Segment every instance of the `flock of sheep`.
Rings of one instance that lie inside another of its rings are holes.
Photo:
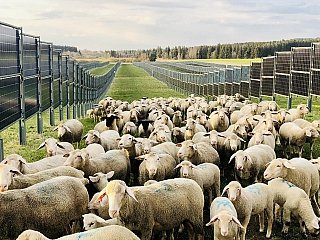
[[[0,239],[36,240],[55,239],[73,240],[78,239],[176,239],[187,234],[190,239],[203,239],[205,226],[213,226],[213,240],[245,239],[251,215],[259,215],[259,232],[266,232],[266,238],[272,237],[272,228],[276,221],[282,224],[282,233],[287,234],[291,226],[297,223],[290,218],[298,220],[302,234],[319,235],[320,210],[318,202],[320,159],[313,159],[313,147],[320,130],[320,121],[307,122],[304,118],[308,111],[304,104],[289,110],[282,109],[273,101],[263,101],[258,104],[249,101],[239,94],[232,96],[221,95],[209,102],[200,97],[191,96],[185,99],[177,98],[145,98],[129,103],[107,97],[86,114],[96,122],[95,128],[84,134],[82,123],[74,118],[57,125],[58,139],[48,138],[38,147],[47,149],[47,157],[32,163],[17,154],[8,155],[0,165],[0,198],[1,204]],[[301,158],[305,144],[310,144],[310,159]],[[73,148],[83,139],[88,147],[81,149]],[[204,223],[204,211],[210,211],[210,220]],[[283,152],[274,152],[277,145],[281,146]]]

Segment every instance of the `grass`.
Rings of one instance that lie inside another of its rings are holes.
[[[114,80],[107,95],[112,97],[115,99],[119,99],[130,102],[134,100],[141,99],[142,97],[146,97],[150,98],[155,97],[162,97],[166,98],[172,96],[183,97],[185,96],[175,91],[170,89],[163,83],[150,76],[148,73],[132,64],[122,64],[116,75]]]
[[[98,76],[106,74],[115,64],[113,63],[109,63],[111,64],[108,64],[104,66],[92,69],[90,72],[92,74]]]

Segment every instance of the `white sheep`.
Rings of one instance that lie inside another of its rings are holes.
[[[176,169],[180,168],[180,177],[192,179],[196,181],[204,192],[204,190],[208,191],[209,198],[209,202],[211,205],[212,199],[212,194],[213,190],[216,198],[220,196],[220,172],[219,168],[215,164],[209,163],[203,163],[196,166],[189,161],[185,160],[179,164],[175,167]]]
[[[239,110],[246,114],[253,115],[257,114],[258,108],[258,104],[256,103],[253,103],[245,105]]]
[[[114,130],[107,130],[100,133],[98,131],[94,130],[89,130],[87,134],[84,136],[86,145],[92,144],[93,143],[97,143],[102,145],[105,150],[106,151],[119,148],[118,147],[118,143],[117,139],[121,137],[120,136],[118,132]]]
[[[74,148],[72,144],[68,142],[58,142],[56,139],[52,138],[47,138],[43,143],[42,142],[38,148],[39,149],[45,147],[47,152],[47,156],[53,156],[58,154],[62,154],[63,155],[70,152],[70,151],[74,150]]]
[[[181,111],[175,111],[172,119],[172,124],[173,122],[174,127],[181,127],[182,121],[182,115]]]
[[[304,119],[305,116],[309,111],[305,104],[300,104],[295,108],[297,109],[290,109],[288,110],[285,118],[285,122],[291,122],[299,118]]]
[[[251,134],[252,136],[248,143],[248,147],[255,146],[253,145],[265,144],[269,146],[273,149],[275,149],[275,138],[273,134],[269,131],[265,130],[258,130]],[[250,135],[250,133],[247,134]]]
[[[228,118],[227,113],[222,107],[220,110],[212,112],[209,117],[209,123],[212,129],[213,130],[217,130],[215,131],[221,132],[226,131],[228,128],[230,123]]]
[[[79,144],[80,142],[84,127],[82,123],[79,120],[75,119],[68,119],[66,122],[62,123],[61,123],[53,130],[58,130],[58,137],[59,141],[63,142],[64,141],[71,143],[77,142],[75,143]]]
[[[280,177],[290,182],[303,189],[307,194],[310,198],[314,206],[316,214],[320,214],[319,206],[318,206],[316,198],[316,194],[319,190],[319,173],[318,169],[314,167],[312,163],[306,159],[302,158],[294,158],[290,160],[278,158],[273,160],[268,164],[266,169],[264,173],[264,177],[266,180],[270,180],[274,178]]]
[[[274,194],[274,202],[282,207],[283,207],[283,227],[282,232],[286,234],[288,233],[289,227],[291,220],[291,215],[297,216],[299,220],[301,230],[305,235],[305,226],[311,234],[319,234],[319,224],[320,218],[317,217],[314,212],[309,198],[305,191],[291,183],[281,178],[276,178],[269,181],[268,184]]]
[[[56,155],[51,157],[47,157],[42,159],[35,162],[28,163],[23,157],[17,154],[10,154],[1,162],[13,166],[21,172],[21,173],[26,174],[36,173],[37,172],[61,166],[64,164],[67,158],[66,158],[61,155]]]
[[[105,151],[102,145],[95,143],[91,143],[93,144],[89,144],[86,148],[81,149],[81,151],[85,154],[87,154],[89,159],[100,156],[100,154],[106,153],[105,152]]]
[[[172,142],[171,136],[171,132],[167,125],[161,124],[162,125],[158,125],[152,132],[149,137],[150,140],[156,141],[160,143],[165,142]]]
[[[235,207],[229,199],[225,197],[217,197],[212,201],[210,208],[210,221],[205,225],[208,226],[213,225],[214,229],[214,239],[225,240],[231,240],[238,239],[240,232],[243,227],[238,219],[238,216]]]
[[[218,152],[210,145],[204,142],[195,143],[191,140],[187,140],[183,142],[176,145],[180,148],[177,154],[179,159],[186,160],[190,161],[191,162],[196,165],[200,164],[205,162],[212,163],[219,165],[220,161],[220,158]]]
[[[235,172],[235,176],[237,180],[246,180],[251,182],[262,182],[262,176],[267,164],[277,157],[276,156],[275,152],[270,146],[263,144],[258,144],[260,145],[255,145],[244,150],[240,150],[233,154],[230,158],[229,163],[235,160],[234,168]]]
[[[90,213],[82,215],[83,219],[83,227],[85,231],[87,231],[93,229],[100,228],[106,226],[114,225],[118,225],[116,219],[112,219],[106,220],[92,213]]]
[[[194,119],[190,118],[188,119],[187,119],[185,135],[185,139],[187,140],[191,140],[194,135],[198,132],[206,132],[206,131],[205,127],[200,124],[197,123]]]
[[[105,240],[107,235],[107,240],[119,240],[123,239],[130,240],[137,240],[141,239],[139,238],[132,232],[128,229],[124,227],[115,225],[112,225],[90,230],[85,232],[81,232],[69,235],[67,235],[57,239],[55,240],[77,240],[81,239],[82,240]],[[51,240],[45,236],[41,233],[37,231],[31,230],[25,230],[25,231],[21,233],[17,239],[18,240]]]
[[[137,127],[133,122],[130,121],[126,123],[125,124],[122,130],[122,135],[126,134],[130,134],[134,136],[137,135],[138,128]]]
[[[117,218],[118,222],[127,227],[132,231],[136,230],[141,232],[141,239],[146,240],[152,238],[152,231],[156,222],[157,230],[163,231],[170,230],[182,224],[188,230],[189,236],[192,240],[195,236],[202,237],[203,231],[203,217],[204,197],[201,189],[197,183],[190,179],[185,179],[177,178],[163,181],[146,186],[136,187],[129,187],[122,181],[118,180],[114,180],[108,183],[105,189],[101,191],[98,199],[102,199],[107,194],[109,205],[109,215],[113,218]]]
[[[89,176],[90,181],[92,182],[94,187],[99,191],[101,191],[106,186],[109,181],[113,176],[114,175],[114,171],[109,171],[111,172],[105,173],[99,172],[92,175],[94,176]]]
[[[298,150],[299,156],[300,158],[302,156],[303,146],[305,144],[307,137],[312,137],[319,134],[315,128],[313,127],[306,127],[302,129],[299,126],[292,122],[287,122],[282,125],[281,126],[279,130],[280,140],[283,147],[284,154],[288,157],[288,149],[292,155],[293,154],[295,153],[294,148],[295,146]]]
[[[242,188],[241,184],[236,181],[231,181],[224,189],[222,195],[226,192],[229,199],[233,204],[236,209],[238,214],[238,218],[244,228],[241,232],[241,240],[245,240],[245,237],[247,229],[251,216],[252,215],[259,214],[259,224],[260,226],[259,231],[262,232],[264,231],[264,210],[267,214],[268,222],[266,237],[270,238],[272,230],[273,218],[273,194],[271,190],[268,185],[261,183],[256,183],[245,188]]]

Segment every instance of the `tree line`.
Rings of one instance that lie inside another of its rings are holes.
[[[183,46],[166,47],[164,48],[160,47],[142,50],[128,50],[116,51],[114,50],[108,51],[111,57],[120,58],[128,57],[143,61],[148,60],[153,61],[158,58],[165,59],[173,59],[177,60],[182,59],[219,59],[242,58],[247,58],[247,59],[273,56],[275,52],[284,51],[290,51],[292,47],[306,47],[311,46],[311,43],[316,42],[320,42],[320,38],[303,38],[299,39],[294,39],[274,41],[264,42],[255,42],[235,43],[211,45],[205,45],[189,47]]]

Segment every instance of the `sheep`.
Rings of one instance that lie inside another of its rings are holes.
[[[210,144],[211,144],[210,137],[210,133],[203,132],[199,132],[197,133],[192,137],[192,141],[195,143],[204,142]],[[217,132],[214,130],[212,130],[212,132]]]
[[[174,127],[181,127],[182,121],[182,115],[181,111],[177,110],[179,111],[175,111],[173,116],[172,120]]]
[[[164,125],[168,126],[169,130],[171,131],[174,126],[169,116],[165,114],[158,116],[154,122],[154,126],[155,128],[159,125],[164,124]]]
[[[275,139],[273,135],[270,131],[262,130],[258,130],[257,132],[256,130],[254,134],[253,135],[249,141],[248,146],[248,148],[255,145],[261,144],[265,144],[269,146],[273,149],[275,149]],[[250,135],[250,133],[247,134]]]
[[[172,156],[177,162],[178,160],[177,154],[179,149],[174,143],[170,142],[164,142],[151,147],[150,149],[145,146],[144,149],[144,154],[149,154],[147,153],[154,152],[160,154],[168,154]]]
[[[253,103],[245,105],[239,110],[246,114],[253,115],[257,114],[258,108],[258,104],[256,103]]]
[[[258,109],[257,114],[260,114],[268,110],[272,111],[276,111],[280,109],[279,108],[278,104],[274,101],[261,101],[258,105]]]
[[[211,113],[208,120],[210,125],[212,129],[218,131],[218,132],[222,132],[228,129],[229,125],[229,119],[227,115],[227,114],[223,108],[218,111],[215,111]]]
[[[137,135],[137,126],[132,122],[131,121],[127,122],[124,126],[122,131],[122,135],[126,134]]]
[[[261,183],[256,183],[247,187],[243,188],[239,182],[235,181],[231,181],[223,190],[222,195],[226,192],[230,201],[234,204],[234,206],[237,211],[239,219],[244,229],[241,232],[241,240],[245,240],[246,231],[251,217],[251,215],[259,214],[259,224],[260,226],[259,231],[262,232],[264,231],[264,211],[266,210],[267,214],[268,222],[266,237],[270,238],[272,230],[273,218],[273,194],[271,190],[268,185]]]
[[[174,127],[172,130],[172,141],[175,143],[180,143],[184,141],[185,141],[185,136],[186,128],[184,127]]]
[[[254,181],[255,182],[262,182],[262,177],[265,169],[266,164],[270,162],[277,157],[276,156],[275,152],[270,146],[263,144],[258,144],[260,145],[255,145],[244,150],[240,150],[233,154],[230,158],[229,163],[235,160],[234,168],[236,180],[246,180],[250,182]]]
[[[88,156],[83,154],[81,150],[76,150],[71,152],[70,151],[70,155],[67,159],[64,164],[66,166],[71,166],[80,170],[84,172],[85,177],[91,176],[98,172],[108,173],[112,170],[115,172],[114,175],[115,178],[125,180],[128,175],[130,171],[130,165],[128,153],[126,150],[110,150],[104,154],[100,154],[100,156],[88,160]]]
[[[266,169],[264,173],[264,177],[266,180],[270,180],[274,178],[280,177],[287,181],[291,182],[305,191],[310,198],[312,203],[314,206],[317,215],[319,215],[320,213],[319,207],[316,200],[316,194],[319,189],[319,173],[318,169],[314,167],[312,163],[306,159],[302,158],[294,158],[290,160],[278,158],[273,160],[268,164]]]
[[[216,198],[220,196],[220,172],[219,168],[215,164],[209,163],[204,163],[197,165],[197,166],[191,163],[190,161],[184,160],[175,167],[177,169],[181,168],[180,169],[180,177],[192,179],[197,182],[203,191],[208,189],[209,201],[210,205],[212,201],[212,193],[214,190]]]
[[[94,129],[94,130],[98,130],[100,132],[108,130],[113,130],[118,132],[119,130],[117,124],[117,120],[120,117],[114,114],[109,114],[106,116],[101,118],[101,120],[105,125],[106,126],[100,125],[100,126],[97,124]]]
[[[176,145],[180,148],[177,154],[179,158],[184,160],[188,160],[194,164],[197,165],[201,163],[206,163],[204,162],[213,163],[219,165],[220,161],[219,155],[217,151],[210,145],[206,143],[202,142],[196,144],[191,140],[187,140],[182,143],[180,143]]]
[[[230,116],[230,122],[231,124],[235,124],[239,119],[247,115],[243,112],[239,110],[236,110],[232,112]]]
[[[88,208],[89,212],[99,216],[100,217],[106,220],[110,219],[112,217],[110,217],[108,212],[109,208],[108,204],[107,197],[103,197],[105,198],[100,202],[99,203],[98,199],[100,192],[96,192],[98,193],[95,193],[88,204]]]
[[[150,133],[149,139],[152,140],[156,141],[160,143],[165,142],[172,142],[171,136],[171,132],[169,128],[165,125],[164,124],[160,125],[156,128],[155,128],[151,134]]]
[[[285,118],[285,122],[291,122],[299,118],[304,119],[305,115],[309,112],[308,108],[303,104],[299,104],[296,108],[297,109],[289,109]]]
[[[303,146],[306,141],[307,137],[312,137],[316,135],[318,135],[318,133],[315,128],[311,127],[300,128],[299,126],[294,123],[290,122],[286,122],[281,126],[279,130],[280,140],[283,147],[283,150],[284,154],[288,157],[288,156],[287,152],[289,148],[291,154],[294,154],[294,148],[295,146],[298,150],[299,156],[300,158],[302,156]]]
[[[99,228],[90,230],[85,232],[81,232],[70,235],[64,236],[60,238],[56,239],[57,240],[80,240],[78,239],[85,240],[105,240],[106,238],[109,240],[120,240],[124,239],[129,240],[137,240],[141,239],[139,238],[132,232],[128,229],[124,227],[116,225],[111,225],[113,226],[106,226]],[[23,232],[22,232],[17,239],[18,240],[51,240],[45,236],[41,233],[37,231],[31,230],[27,230]]]
[[[137,160],[143,160],[139,167],[139,181],[140,185],[143,185],[146,181],[151,180],[161,181],[162,180],[174,177],[176,172],[175,171],[176,162],[175,160],[171,155],[167,154],[160,154],[152,152],[151,153],[137,157]]]
[[[84,126],[83,125],[79,120],[75,119],[68,119],[65,123],[61,123],[53,130],[58,130],[58,137],[59,141],[63,142],[65,141],[71,143],[72,143],[76,142],[78,146],[79,145],[83,131]]]
[[[58,142],[56,139],[52,138],[47,138],[43,143],[42,142],[38,148],[38,150],[44,147],[46,148],[47,154],[48,157],[53,156],[58,154],[62,154],[63,155],[70,152],[70,151],[74,150],[74,148],[72,144],[68,142]]]
[[[134,123],[138,122],[139,119],[138,118],[139,111],[136,109],[134,108],[129,111],[124,111],[122,112],[122,116],[124,123],[124,124],[130,121],[134,122]]]
[[[241,102],[233,102],[229,107],[229,113],[233,113],[235,111],[240,111],[240,110],[245,104]]]
[[[118,143],[117,139],[121,137],[120,136],[118,132],[114,130],[107,130],[100,133],[98,131],[94,130],[89,130],[87,134],[84,136],[86,145],[92,144],[93,143],[97,143],[102,145],[105,150],[106,151],[119,148],[118,147]]]
[[[108,180],[112,178],[114,174],[114,171],[109,171],[111,172],[105,173],[99,172],[92,175],[94,176],[89,176],[90,181],[92,182],[95,188],[99,191],[100,191],[106,186],[109,181]]]
[[[205,225],[207,226],[214,225],[214,239],[231,240],[238,239],[240,232],[243,227],[238,219],[238,216],[235,207],[229,199],[225,197],[217,197],[212,201],[210,208],[210,221]]]
[[[110,129],[106,126],[106,120],[104,120],[100,122],[95,125],[94,130],[99,132],[100,133],[104,131],[105,131]]]
[[[236,133],[235,134],[241,138],[246,141],[247,139],[247,134],[246,125],[244,124],[239,124],[238,123],[230,125],[228,129],[227,128],[226,132]]]
[[[17,154],[10,154],[1,162],[13,166],[17,169],[23,174],[30,174],[49,169],[57,167],[63,165],[67,158],[66,158],[61,155],[56,155],[51,157],[47,157],[43,159],[39,160],[35,162],[29,163],[21,156]]]
[[[106,226],[114,225],[118,225],[116,219],[112,219],[106,220],[92,213],[87,213],[89,214],[85,214],[81,217],[83,217],[83,227],[85,231],[87,231],[93,229],[100,228]]]
[[[100,192],[99,200],[103,199],[104,196],[107,195],[109,204],[109,215],[113,218],[117,218],[118,222],[132,230],[136,230],[141,232],[141,240],[151,239],[152,231],[155,226],[161,231],[170,230],[183,223],[189,234],[189,239],[194,239],[195,233],[199,237],[203,237],[203,217],[204,197],[201,189],[197,183],[190,179],[185,179],[177,178],[163,181],[146,186],[128,188],[124,181],[116,180],[109,182],[104,190]]]
[[[187,119],[185,135],[185,139],[187,140],[191,140],[195,133],[196,134],[198,132],[206,132],[206,129],[200,124],[196,123],[196,121],[194,119],[190,118],[188,119]]]
[[[103,146],[100,146],[102,145],[95,143],[91,143],[93,144],[89,144],[86,148],[81,149],[81,150],[84,154],[88,154],[88,157],[89,159],[100,156],[100,154],[106,153],[105,152]]]
[[[310,143],[310,159],[313,159],[313,154],[314,144],[316,140],[319,136],[320,127],[320,123],[319,120],[316,120],[311,123],[306,120],[302,119],[297,119],[292,122],[294,123],[302,129],[306,127],[308,127],[311,129],[312,129],[310,138],[307,135],[306,140],[307,141],[305,142]]]
[[[138,136],[141,137],[149,137],[154,128],[152,124],[153,122],[154,121],[144,120],[140,120],[138,123],[140,124],[138,128]]]
[[[7,164],[0,163],[0,192],[6,191],[10,189],[19,189],[26,188],[33,185],[50,179],[59,176],[68,176],[80,178],[84,178],[84,173],[81,171],[71,167],[61,166],[54,168],[42,171],[32,174],[27,174],[25,175],[20,172],[14,167]]]
[[[28,228],[40,231],[52,238],[60,237],[68,233],[68,229],[70,221],[75,220],[80,221],[82,215],[86,213],[89,197],[86,189],[84,185],[84,179],[64,176],[60,176],[34,185],[24,189],[17,189],[8,191],[4,194],[0,194],[1,208],[0,226],[1,225],[0,239],[15,239],[19,233]]]
[[[149,180],[145,182],[144,185],[145,186],[146,186],[159,182],[155,180]]]
[[[282,207],[283,207],[283,227],[282,232],[287,235],[290,223],[291,213],[298,217],[302,233],[305,234],[305,226],[312,235],[317,235],[319,232],[319,223],[320,219],[316,216],[314,212],[309,198],[305,191],[291,183],[281,178],[276,178],[269,181],[268,185],[274,193],[274,202]]]

